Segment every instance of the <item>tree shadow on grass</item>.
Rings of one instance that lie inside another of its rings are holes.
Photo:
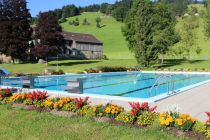
[[[208,60],[191,60],[189,61],[185,59],[167,59],[165,60],[163,65],[159,65],[155,67],[160,68],[166,68],[178,65],[181,65],[183,63],[188,63],[193,64],[203,62]]]
[[[77,61],[79,62],[75,61],[77,62],[66,62],[58,63],[59,66],[71,66],[85,64],[92,64],[97,63],[102,61]],[[51,66],[57,66],[57,64],[53,63],[55,64],[48,64]]]

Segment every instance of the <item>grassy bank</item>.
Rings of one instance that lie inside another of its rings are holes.
[[[59,139],[64,140],[96,140],[94,139],[103,140],[107,139],[114,140],[125,140],[130,139],[135,140],[166,140],[164,139],[170,140],[174,140],[183,139],[185,138],[179,138],[173,135],[163,131],[158,130],[154,125],[153,127],[144,129],[140,129],[130,128],[122,126],[115,126],[103,123],[98,123],[86,118],[76,117],[78,118],[70,118],[54,116],[50,114],[46,113],[39,113],[32,111],[24,111],[18,108],[14,109],[9,106],[5,106],[1,105],[0,108],[0,125],[1,123],[0,132],[0,139],[9,140],[26,140],[24,139],[31,140],[55,140]]]

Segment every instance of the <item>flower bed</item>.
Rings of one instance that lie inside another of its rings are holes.
[[[155,112],[157,107],[151,107],[146,103],[140,103],[130,102],[131,110],[126,112],[123,107],[110,103],[103,105],[99,105],[91,106],[88,101],[89,97],[83,98],[85,99],[79,98],[72,98],[68,97],[64,98],[49,98],[46,92],[35,91],[28,93],[13,93],[11,89],[0,89],[0,103],[5,104],[10,104],[15,107],[20,105],[22,107],[27,110],[35,110],[40,112],[47,111],[53,114],[61,116],[71,117],[79,115],[88,117],[93,118],[97,121],[102,122],[107,122],[112,123],[116,125],[128,125],[134,127],[142,128],[147,127],[151,125],[156,125],[162,129],[168,130],[171,132],[178,133],[182,132],[184,136],[196,137],[200,139],[206,138],[210,138],[210,113],[206,112],[209,118],[205,123],[200,122],[193,118],[188,114],[182,114],[170,112],[159,113]]]

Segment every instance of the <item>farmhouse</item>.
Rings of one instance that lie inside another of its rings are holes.
[[[63,55],[66,57],[70,57],[82,59],[98,59],[102,58],[103,52],[103,43],[100,41],[95,37],[93,35],[80,33],[66,32],[62,32],[62,34],[66,42],[65,47],[66,45],[65,50]]]

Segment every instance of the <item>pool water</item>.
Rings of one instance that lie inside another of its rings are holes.
[[[89,94],[106,95],[117,96],[137,98],[148,98],[163,94],[173,89],[177,91],[182,88],[194,85],[195,84],[209,80],[210,80],[210,75],[206,74],[170,74],[170,77],[168,78],[169,84],[168,84],[166,79],[160,79],[152,89],[152,87],[155,83],[158,78],[164,74],[152,73],[145,73],[135,72],[129,73],[117,73],[95,74],[70,75],[58,76],[43,76],[35,78],[35,88],[47,90],[60,91],[68,91],[67,85],[69,80],[79,78],[83,78],[83,84],[84,94]],[[18,87],[22,87],[22,82],[21,78],[2,78],[2,84],[7,86]],[[175,81],[173,86],[172,81]]]

